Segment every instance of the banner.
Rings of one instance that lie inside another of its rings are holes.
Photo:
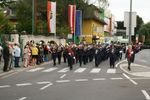
[[[79,10],[77,10],[76,13],[76,36],[80,36],[82,31],[82,12]]]
[[[70,33],[73,34],[75,33],[75,25],[76,11],[76,6],[74,5],[69,5],[68,8],[68,22],[70,30]]]
[[[47,14],[48,28],[48,32],[51,33],[56,33],[56,2],[52,2],[48,1],[47,4]]]

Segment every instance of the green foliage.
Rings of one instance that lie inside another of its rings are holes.
[[[32,27],[32,7],[31,9],[32,5],[31,6],[32,2],[31,0],[19,0],[16,4],[15,6],[14,4],[15,13],[17,17],[18,25],[17,26],[17,30],[21,32],[22,31],[24,30],[28,32],[26,33],[31,33]]]
[[[147,23],[141,26],[140,30],[139,28],[140,40],[142,40],[142,35],[146,36],[145,37],[145,43],[150,43],[150,22],[148,23]]]
[[[56,18],[57,16],[56,25],[57,29],[56,31],[57,35],[62,36],[69,33],[68,24],[68,5],[71,4],[73,5],[74,3],[76,6],[77,10],[82,10],[83,18],[84,18],[90,14],[88,13],[92,11],[97,8],[93,5],[89,5],[87,1],[86,3],[86,0],[49,0],[51,1],[55,1],[57,2],[56,6],[57,4],[56,13],[57,11]],[[23,31],[23,30],[27,31],[28,34],[31,34],[32,28],[32,0],[19,0],[14,6],[14,7],[18,22],[17,29],[19,31]],[[47,0],[36,0],[36,6],[37,4],[36,17],[37,18],[36,25],[36,32],[33,34],[46,34],[44,35],[50,34],[47,31],[47,10],[46,12],[47,4]]]
[[[0,11],[0,35],[6,33],[4,34],[8,34],[10,29],[10,25],[8,24],[9,20],[8,21],[8,16],[7,16],[2,12],[4,11]]]

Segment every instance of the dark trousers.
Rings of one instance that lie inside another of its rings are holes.
[[[61,53],[58,53],[58,57],[57,55],[58,59],[58,64],[62,63],[61,62]]]
[[[83,57],[81,56],[77,59],[79,59],[80,66],[82,66]]]
[[[95,67],[98,67],[99,64],[98,57],[95,57]]]
[[[69,56],[68,59],[68,65],[70,68],[71,71],[73,68],[73,57]]]
[[[63,54],[64,63],[66,63],[66,60],[67,58],[65,54]]]
[[[15,65],[13,66],[17,67],[21,67],[19,65],[19,61],[20,57],[15,57]]]
[[[8,69],[9,61],[9,57],[5,59],[4,60],[4,65],[3,70],[5,73]]]
[[[132,58],[127,58],[128,63],[128,67],[130,70],[131,61],[132,63]]]
[[[110,68],[113,66],[114,69],[115,63],[115,58],[111,57],[113,58],[110,58]]]

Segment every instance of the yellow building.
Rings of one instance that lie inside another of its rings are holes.
[[[101,43],[105,41],[104,36],[104,25],[106,24],[103,20],[99,19],[100,13],[99,11],[94,11],[92,15],[88,16],[84,19],[83,18],[82,29],[82,33],[80,37],[80,41],[86,41],[87,44],[96,43]]]

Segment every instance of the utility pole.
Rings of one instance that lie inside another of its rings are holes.
[[[132,35],[131,31],[132,33],[132,0],[130,0],[130,8],[129,21],[129,45],[132,41],[131,36]]]

